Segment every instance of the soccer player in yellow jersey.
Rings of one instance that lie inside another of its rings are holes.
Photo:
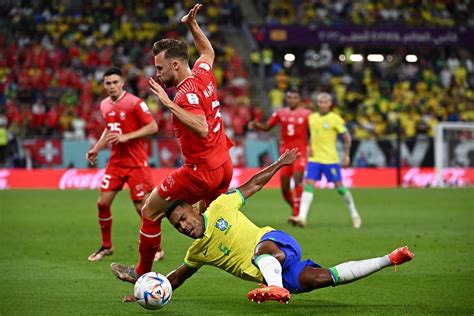
[[[313,199],[315,182],[320,180],[323,173],[328,182],[333,182],[338,192],[347,206],[351,216],[353,227],[357,229],[361,227],[362,221],[360,216],[356,208],[351,192],[342,184],[341,167],[336,147],[337,136],[341,134],[344,142],[344,155],[342,161],[342,167],[347,167],[350,162],[350,155],[351,137],[347,130],[343,119],[337,114],[331,111],[332,103],[332,98],[330,94],[326,93],[320,93],[317,98],[319,112],[311,114],[308,119],[310,134],[311,153],[306,169],[304,189],[301,199],[299,214],[289,219],[293,223],[302,227],[306,226],[307,215]]]
[[[181,233],[195,239],[188,250],[183,265],[167,275],[174,291],[204,265],[214,266],[242,279],[266,284],[261,287],[251,291],[247,295],[250,300],[257,302],[264,302],[271,300],[286,302],[290,299],[290,293],[308,292],[320,288],[348,283],[366,276],[388,266],[401,264],[412,259],[413,255],[406,246],[398,248],[389,254],[381,257],[357,261],[346,262],[328,269],[324,268],[310,260],[301,261],[301,248],[295,239],[288,234],[270,227],[258,227],[240,212],[240,208],[248,198],[260,190],[280,168],[293,163],[300,156],[295,148],[284,152],[278,160],[252,177],[248,182],[238,188],[221,195],[201,214],[198,209],[182,200],[175,200],[170,203],[165,213],[171,224]],[[134,301],[134,296],[127,296],[124,301]]]

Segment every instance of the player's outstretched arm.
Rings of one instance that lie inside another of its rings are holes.
[[[180,286],[182,284],[196,272],[198,271],[198,270],[190,268],[183,264],[177,269],[171,272],[167,275],[167,277],[170,282],[172,286],[173,291],[174,290]]]
[[[213,64],[215,55],[214,50],[210,42],[201,29],[195,18],[197,14],[203,5],[199,3],[194,6],[189,12],[188,14],[182,17],[181,22],[185,23],[191,32],[196,48],[200,55],[196,63],[201,62],[208,63],[212,68]]]
[[[264,131],[268,131],[274,127],[268,124],[268,122],[261,122],[256,120],[252,120],[254,121],[249,122],[248,127],[253,130]]]
[[[243,185],[238,188],[241,193],[246,200],[248,198],[263,188],[266,183],[271,179],[276,172],[284,166],[292,164],[300,155],[296,148],[290,150],[286,150],[274,163],[262,170],[256,174],[248,181]]]

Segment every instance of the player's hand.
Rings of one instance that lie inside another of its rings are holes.
[[[111,144],[115,144],[127,142],[128,141],[128,137],[124,134],[113,133],[109,133],[106,137],[107,142]]]
[[[166,92],[160,84],[156,82],[153,78],[149,78],[150,91],[157,96],[159,100],[165,107],[169,108],[172,103]]]
[[[253,120],[248,123],[248,128],[252,130],[256,130],[257,126],[257,121]]]
[[[347,155],[345,155],[342,162],[342,167],[344,167],[344,168],[349,166],[350,164],[350,157]]]
[[[277,163],[284,165],[289,165],[293,163],[301,154],[298,150],[297,148],[292,148],[294,149],[288,150],[288,149],[278,158]]]
[[[195,21],[195,18],[198,12],[202,7],[203,5],[199,3],[198,2],[188,13],[188,14],[182,17],[181,20],[182,23],[189,24]]]
[[[86,157],[85,157],[87,161],[88,161],[91,166],[95,166],[97,161],[98,152],[92,149],[86,153]]]

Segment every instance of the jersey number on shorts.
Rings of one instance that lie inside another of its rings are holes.
[[[109,188],[111,176],[107,174],[104,174],[102,181],[101,188],[106,189],[108,189]]]
[[[107,126],[108,126],[110,131],[113,132],[119,132],[117,133],[122,134],[122,130],[119,122],[115,122],[117,123],[108,123]]]

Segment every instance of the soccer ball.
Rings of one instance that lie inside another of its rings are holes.
[[[171,298],[172,294],[172,287],[168,279],[163,275],[159,273],[155,272],[149,272],[139,277],[134,286],[134,295],[139,305],[147,309],[154,310],[159,309],[167,305]]]

